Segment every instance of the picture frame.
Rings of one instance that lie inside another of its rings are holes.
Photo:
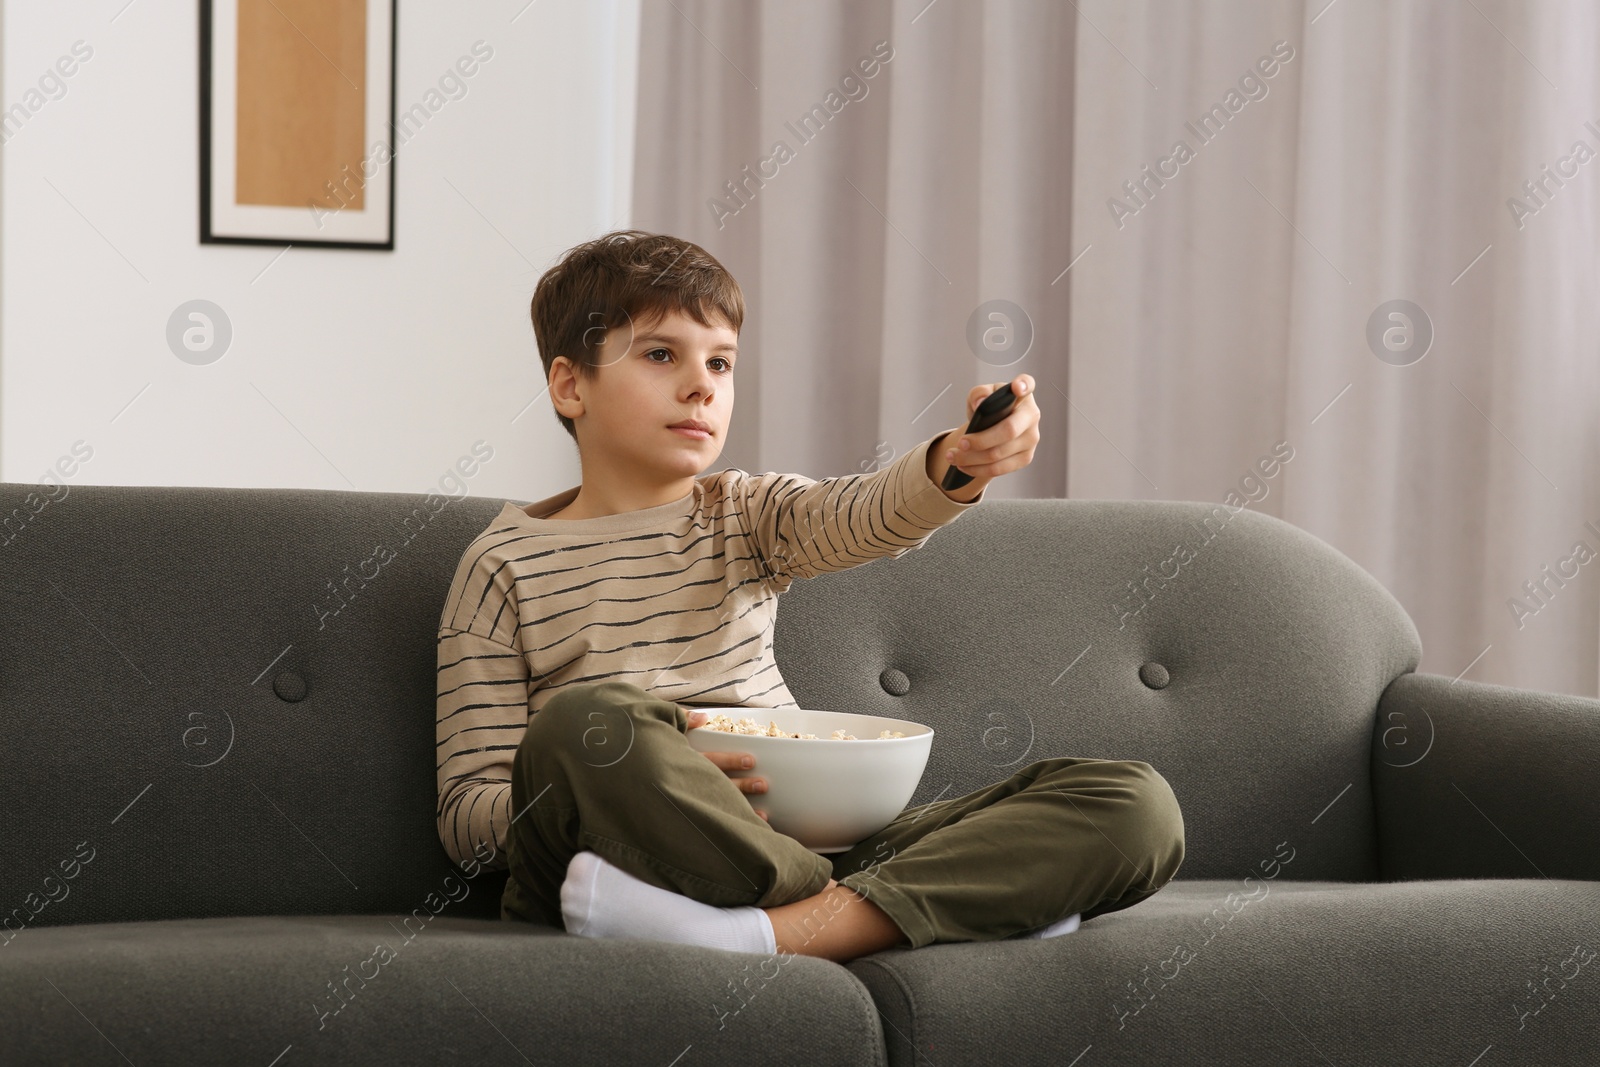
[[[200,243],[204,244],[285,245],[388,251],[394,250],[396,0],[199,0]]]

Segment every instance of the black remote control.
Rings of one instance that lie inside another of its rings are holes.
[[[1006,417],[1017,399],[1008,382],[984,399],[975,410],[965,433],[971,435],[991,427]],[[952,462],[941,483],[942,488],[947,491],[958,489],[972,481],[972,476],[960,470]],[[957,459],[962,454],[957,450]]]

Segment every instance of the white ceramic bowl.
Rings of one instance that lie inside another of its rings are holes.
[[[904,720],[863,714],[809,710],[736,707],[702,707],[710,715],[725,714],[735,721],[748,717],[764,728],[774,721],[782,731],[818,734],[818,740],[738,734],[698,727],[688,731],[687,738],[696,751],[748,752],[756,759],[753,769],[730,772],[730,778],[761,777],[767,780],[768,792],[746,795],[752,805],[767,811],[769,825],[820,854],[843,852],[887,826],[907,806],[924,773],[934,733],[932,727]],[[859,740],[831,740],[830,733],[841,728]],[[905,732],[904,738],[878,738],[882,730]]]

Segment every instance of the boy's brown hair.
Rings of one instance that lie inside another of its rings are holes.
[[[620,229],[569,249],[557,264],[542,275],[533,294],[530,311],[536,341],[547,382],[556,356],[571,358],[580,378],[592,379],[598,372],[601,348],[611,329],[625,326],[647,328],[675,309],[710,327],[712,314],[722,318],[737,334],[742,328],[744,305],[741,287],[728,271],[700,246],[679,237]],[[557,418],[576,442],[573,420],[557,412]]]

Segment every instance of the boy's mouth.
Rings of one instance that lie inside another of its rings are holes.
[[[684,436],[696,439],[708,439],[712,435],[708,425],[698,420],[684,420],[668,427]]]

